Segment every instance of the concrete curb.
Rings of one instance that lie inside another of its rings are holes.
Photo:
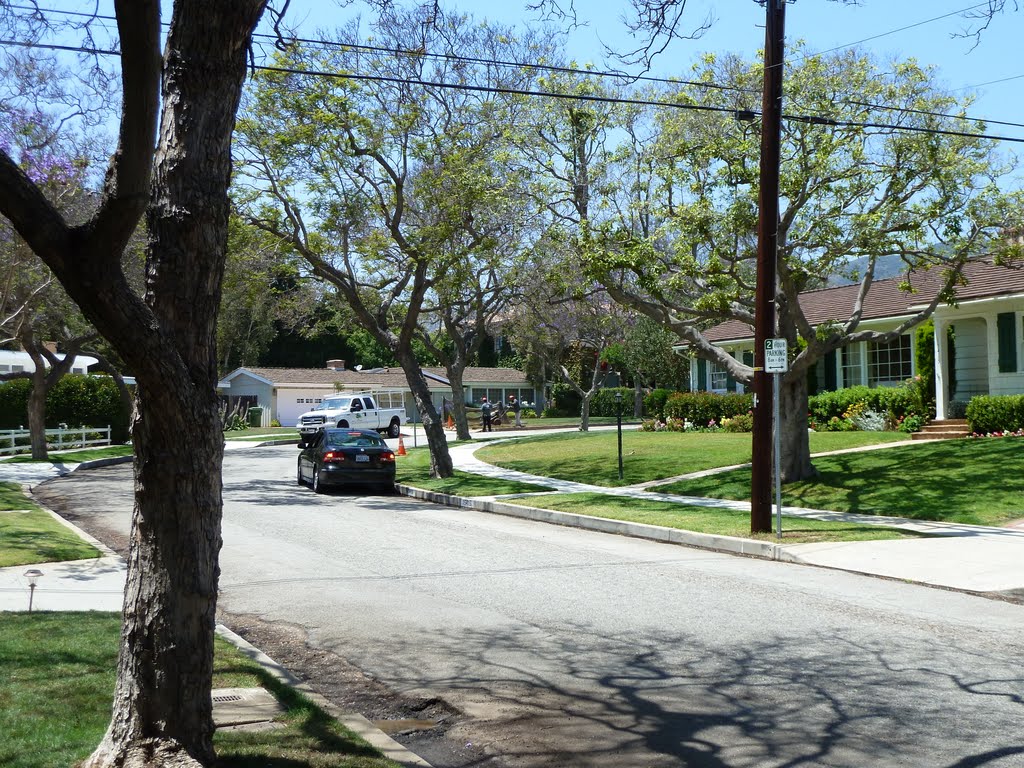
[[[133,455],[127,455],[129,456],[102,458],[100,459],[89,460],[76,465],[75,470],[84,469],[91,469],[122,464],[131,463],[135,460]]]
[[[356,713],[345,712],[297,678],[290,672],[257,648],[223,625],[218,624],[216,628],[217,634],[238,648],[280,682],[297,690],[327,712],[340,723],[363,739],[389,759],[408,768],[431,768],[430,764],[410,751],[377,728],[366,718]]]
[[[752,539],[694,532],[644,524],[510,504],[487,498],[468,498],[439,493],[397,484],[398,492],[404,495],[438,504],[594,531],[634,537],[660,542],[785,562],[802,563],[801,559],[791,553],[782,545]]]

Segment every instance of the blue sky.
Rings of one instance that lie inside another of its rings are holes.
[[[996,121],[1024,124],[1024,59],[1016,55],[1024,39],[1024,10],[1003,13],[978,39],[954,36],[979,22],[966,19],[963,13],[986,6],[974,0],[860,0],[857,6],[831,0],[798,0],[787,5],[787,43],[803,40],[813,52],[858,45],[881,56],[915,57],[919,63],[936,66],[941,84],[960,93],[976,92],[978,99],[970,115]],[[652,74],[660,76],[685,76],[698,55],[707,51],[730,52],[753,58],[764,44],[764,10],[755,0],[687,0],[686,17],[695,26],[710,17],[714,23],[700,39],[675,41],[655,62]],[[603,44],[625,49],[635,47],[620,19],[631,10],[626,0],[575,0],[580,21],[586,24],[571,35],[569,53],[580,63],[605,64]],[[331,31],[355,13],[368,11],[360,1],[340,4],[334,0],[291,0],[287,22],[297,26],[300,34],[311,36],[319,29]],[[526,0],[447,0],[444,7],[509,24],[536,23],[536,14],[526,10]],[[66,10],[92,11],[96,0],[41,0],[41,5]],[[1024,137],[1024,126],[990,125],[989,133]],[[110,13],[111,0],[100,0],[100,13]],[[164,0],[169,14],[170,0]]]
[[[1003,13],[979,39],[954,37],[978,22],[963,18],[965,9],[985,7],[970,0],[862,0],[857,7],[827,0],[799,0],[786,6],[787,44],[803,39],[813,52],[857,45],[881,56],[915,57],[919,63],[937,67],[940,82],[952,90],[975,91],[979,97],[970,115],[1024,124],[1024,59],[1015,55],[1024,37],[1024,11]],[[653,74],[684,76],[697,56],[705,51],[730,52],[753,58],[764,44],[764,9],[753,0],[687,0],[686,17],[696,26],[711,16],[713,26],[698,40],[677,40],[655,61]],[[603,43],[622,48],[635,47],[620,19],[630,10],[627,0],[576,0],[579,19],[588,25],[572,34],[569,52],[581,63],[604,64]],[[330,29],[361,9],[359,3],[343,9],[330,0],[292,0],[288,17],[305,35],[321,28]],[[524,1],[450,0],[445,7],[509,24],[536,22],[536,14],[526,10]],[[1024,127],[992,126],[989,132],[1024,137]]]

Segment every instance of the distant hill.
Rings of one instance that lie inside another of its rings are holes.
[[[875,267],[874,279],[878,280],[902,276],[905,272],[905,265],[899,255],[895,254],[888,256],[882,257],[877,260]],[[861,276],[868,263],[868,257],[861,258],[851,261],[847,273],[855,273]],[[826,288],[852,284],[859,281],[838,275],[833,275],[827,282]]]

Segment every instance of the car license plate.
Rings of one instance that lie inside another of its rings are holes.
[[[370,460],[370,456],[365,454],[359,454],[355,456],[356,463],[364,463],[364,462],[368,463]]]

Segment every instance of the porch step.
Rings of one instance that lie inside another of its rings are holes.
[[[923,427],[921,431],[912,434],[912,439],[919,440],[954,439],[968,437],[971,433],[966,419],[947,419],[935,421]]]

